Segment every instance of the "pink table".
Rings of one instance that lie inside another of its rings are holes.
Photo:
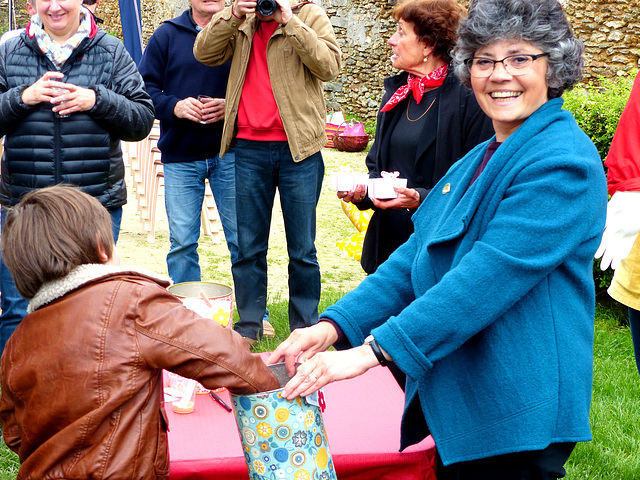
[[[376,367],[360,377],[328,385],[324,389],[326,407],[323,418],[337,475],[340,480],[369,480],[374,479],[397,480],[435,480],[435,447],[431,436],[401,453],[397,451],[400,444],[400,421],[403,409],[403,393],[388,370],[382,367]],[[166,409],[169,419],[169,446],[171,461],[171,480],[189,479],[248,480],[248,473],[233,413],[229,413],[207,395],[197,395],[194,413],[183,415],[175,414],[168,404]],[[227,390],[219,394],[227,404],[232,405]]]

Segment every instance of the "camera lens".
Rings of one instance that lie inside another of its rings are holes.
[[[257,0],[257,6],[256,8],[257,12],[264,16],[270,16],[275,12],[277,7],[277,3],[273,0]]]

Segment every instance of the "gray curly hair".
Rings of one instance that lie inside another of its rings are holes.
[[[565,89],[571,88],[581,79],[584,62],[584,44],[575,38],[558,0],[473,0],[467,16],[461,23],[458,30],[458,39],[453,55],[453,63],[456,74],[464,85],[471,86],[469,69],[463,61],[472,57],[478,49],[497,41],[526,41],[548,53],[546,81],[549,99],[561,96]]]

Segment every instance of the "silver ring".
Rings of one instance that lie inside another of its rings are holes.
[[[313,377],[314,383],[318,381],[318,377],[312,372],[308,375],[311,377]]]

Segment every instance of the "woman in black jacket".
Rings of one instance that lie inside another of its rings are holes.
[[[476,145],[494,135],[491,123],[479,107],[472,92],[461,84],[449,69],[450,51],[456,43],[458,22],[463,10],[455,0],[406,0],[395,7],[392,13],[398,22],[398,29],[388,42],[393,48],[392,65],[404,72],[385,79],[385,93],[377,119],[375,141],[366,159],[370,178],[379,178],[382,172],[399,172],[399,176],[408,180],[406,189],[396,189],[399,195],[396,199],[382,200],[368,197],[364,186],[360,185],[348,192],[338,192],[338,197],[355,204],[362,211],[373,207],[375,212],[370,221],[364,241],[361,263],[367,273],[371,273],[414,233],[411,217],[431,189],[453,164]]]
[[[119,231],[122,207],[126,202],[126,189],[120,141],[140,141],[150,132],[154,117],[153,103],[143,87],[143,82],[135,64],[119,40],[98,29],[89,11],[82,6],[82,0],[47,1],[31,0],[36,12],[25,32],[0,46],[0,136],[5,136],[5,150],[1,166],[0,202],[2,206],[2,225],[5,217],[5,207],[15,206],[26,192],[60,183],[72,184],[98,199],[111,214],[115,240]],[[0,325],[0,354],[6,341],[26,312],[26,303],[19,295],[6,267],[0,263],[1,308]]]

